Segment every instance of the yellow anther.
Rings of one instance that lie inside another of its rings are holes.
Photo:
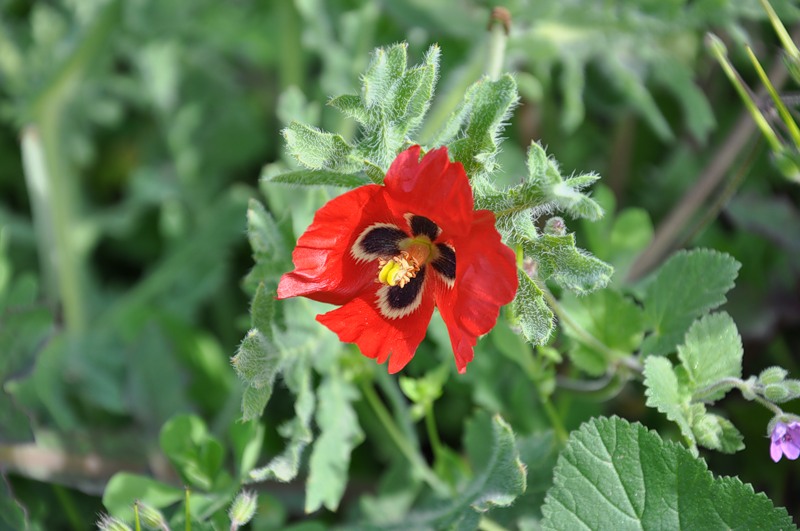
[[[420,268],[417,260],[404,250],[400,254],[388,260],[379,260],[379,268],[378,281],[384,285],[404,287],[411,279],[415,277]]]

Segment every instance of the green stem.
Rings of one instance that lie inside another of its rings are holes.
[[[80,531],[83,527],[82,518],[77,509],[67,489],[59,485],[53,484],[52,488],[62,508],[71,528],[77,531]]]
[[[191,519],[190,498],[190,491],[188,487],[185,487],[185,531],[191,531]]]
[[[557,300],[544,285],[537,283],[543,293],[548,305],[552,308],[558,319],[571,328],[584,344],[593,348],[605,356],[607,362],[615,361],[639,372],[643,371],[640,365],[633,357],[626,353],[609,347],[586,330],[578,323],[562,308]]]
[[[568,439],[568,433],[561,418],[549,398],[540,394],[540,401],[556,435],[561,443],[565,444]]]
[[[138,501],[134,503],[134,525],[135,531],[141,531],[140,517],[139,510],[139,503]]]
[[[486,72],[487,76],[493,81],[499,79],[503,69],[504,60],[510,22],[510,15],[506,9],[498,7],[493,9],[489,25],[489,35],[488,54]]]
[[[428,484],[437,493],[445,495],[449,494],[449,489],[436,475],[424,460],[419,453],[417,453],[409,442],[402,434],[383,403],[380,399],[372,386],[365,382],[360,385],[363,395],[388,434],[400,451],[404,455],[420,478]]]
[[[438,462],[442,452],[442,444],[439,436],[433,409],[433,404],[428,404],[425,409],[425,422],[430,444],[435,458]]]
[[[693,401],[701,401],[705,398],[721,390],[728,390],[732,388],[738,389],[745,397],[752,396],[753,400],[772,412],[777,416],[784,415],[783,410],[775,404],[761,397],[752,386],[745,381],[738,378],[729,377],[723,378],[718,381],[695,392],[692,397]]]

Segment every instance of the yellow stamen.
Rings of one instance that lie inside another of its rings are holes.
[[[411,279],[415,277],[420,268],[419,263],[412,255],[405,251],[401,251],[401,253],[389,260],[379,260],[379,269],[378,281],[383,284],[394,286],[399,285],[402,289]]]

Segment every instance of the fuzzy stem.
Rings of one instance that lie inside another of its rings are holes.
[[[497,7],[492,10],[489,26],[490,38],[489,36],[488,53],[486,72],[487,76],[494,81],[498,79],[502,73],[509,30],[510,22],[510,14],[505,8]]]
[[[426,482],[432,489],[441,494],[448,494],[449,490],[428,465],[421,456],[406,439],[400,431],[383,403],[380,399],[372,386],[366,382],[360,385],[363,394],[378,419],[390,437],[401,452],[406,458],[422,480]]]

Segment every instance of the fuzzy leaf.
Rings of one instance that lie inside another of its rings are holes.
[[[742,435],[729,420],[714,414],[706,413],[693,419],[693,432],[699,444],[707,448],[725,453],[731,454],[743,449],[745,447]]]
[[[301,170],[277,174],[270,171],[264,171],[261,178],[263,182],[292,185],[297,186],[331,186],[352,189],[373,182],[359,174],[349,174],[321,169],[319,170]]]
[[[723,312],[704,316],[693,323],[687,333],[683,345],[678,347],[678,357],[681,361],[687,374],[691,390],[695,391],[716,382],[721,378],[730,377],[739,378],[742,374],[742,362],[743,350],[742,343],[735,324],[730,316]],[[709,399],[714,400],[722,397],[721,393],[707,397],[696,397],[702,399]]]
[[[518,270],[519,285],[517,293],[512,303],[511,308],[512,315],[511,324],[519,326],[526,340],[535,345],[541,345],[546,343],[550,337],[554,325],[552,312],[545,302],[543,292],[526,273]]]
[[[587,293],[603,287],[608,283],[614,270],[609,265],[581,250],[576,248],[574,234],[568,234],[561,236],[546,234],[542,234],[535,240],[524,246],[526,255],[537,261],[539,268],[539,273],[542,278],[552,280],[561,286],[579,294]]]
[[[688,410],[691,396],[687,390],[681,388],[677,377],[669,360],[662,357],[651,356],[645,359],[644,372],[647,401],[646,405],[657,409],[678,425],[684,437],[693,443],[695,439],[690,422]]]
[[[290,154],[303,165],[313,170],[329,170],[345,174],[354,173],[360,169],[360,161],[352,154],[354,149],[340,135],[328,133],[313,127],[295,122],[291,122],[283,132]]]
[[[542,529],[549,530],[595,529],[619,531],[649,529],[797,529],[785,509],[775,507],[763,493],[756,494],[751,486],[731,477],[715,478],[703,461],[695,458],[682,446],[662,439],[642,426],[615,417],[592,419],[572,434],[555,467],[554,484],[548,493],[543,509]]]
[[[443,130],[434,141],[434,145],[448,145],[452,159],[462,163],[468,176],[473,180],[480,180],[496,170],[495,158],[501,140],[499,136],[503,129],[512,109],[516,106],[518,99],[516,81],[507,74],[495,81],[485,78],[472,85],[468,90],[460,107],[456,110]]]
[[[236,355],[232,359],[232,363],[238,375],[247,385],[242,405],[243,421],[251,420],[260,416],[272,393],[273,384],[279,368],[281,359],[279,351],[269,339],[257,329],[251,329],[240,345]]]
[[[700,249],[689,251],[681,251],[672,256],[655,274],[653,279],[646,289],[644,302],[646,323],[652,334],[646,338],[642,346],[642,352],[646,355],[653,354],[662,355],[673,351],[684,335],[695,318],[725,302],[725,295],[733,286],[740,264],[730,256],[713,250]]]
[[[336,511],[348,481],[348,472],[351,452],[364,438],[352,403],[360,397],[356,388],[339,375],[331,375],[326,378],[318,389],[319,407],[316,414],[316,422],[321,432],[314,444],[309,463],[309,474],[306,486],[306,496],[305,509],[307,513],[313,512],[323,506],[332,511]]]

